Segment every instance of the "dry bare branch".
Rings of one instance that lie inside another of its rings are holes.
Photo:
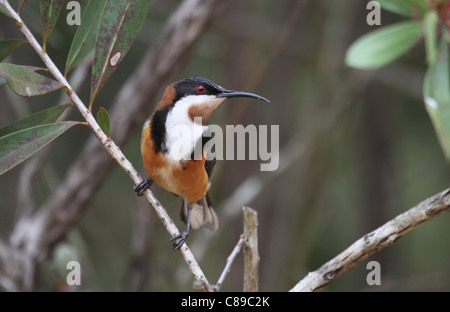
[[[249,207],[244,206],[242,209],[244,218],[244,235],[245,239],[243,252],[244,258],[244,277],[243,292],[258,292],[259,270],[259,262],[260,260],[258,251],[258,247],[257,226],[258,228],[257,212]]]
[[[242,247],[242,246],[245,242],[245,237],[242,233],[239,240],[228,257],[226,263],[226,264],[219,278],[217,283],[213,286],[213,290],[215,291],[219,291],[226,277],[230,271],[231,266],[234,260],[239,253]]]
[[[243,247],[244,253],[244,291],[251,291],[255,292],[258,291],[258,277],[259,259],[257,243],[257,228],[258,224],[257,217],[257,212],[249,207],[242,207],[244,223],[244,232],[228,257],[224,268],[216,284],[211,288],[215,291],[219,291],[224,281],[230,270],[232,264],[236,257]]]
[[[304,292],[316,291],[320,291],[339,277],[356,266],[372,254],[384,248],[393,244],[399,238],[418,226],[442,213],[446,212],[450,210],[450,188],[443,191],[427,199],[373,231],[365,235],[337,256],[326,263],[316,271],[309,273],[289,291],[294,292],[306,291]]]

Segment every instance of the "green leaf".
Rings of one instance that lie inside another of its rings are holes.
[[[415,21],[406,21],[378,29],[367,34],[356,40],[349,48],[346,55],[346,65],[360,69],[375,69],[386,65],[398,58],[414,45],[422,37],[422,28],[420,23]]]
[[[13,168],[33,155],[59,136],[72,127],[81,123],[76,121],[69,121],[64,122],[40,125],[35,127],[29,128],[0,137],[0,175]]]
[[[85,57],[86,57],[93,48],[95,44],[97,32],[102,12],[106,2],[105,0],[90,0],[82,16],[81,24],[78,28],[73,39],[66,63],[66,68],[65,72],[66,74],[74,67]]]
[[[40,0],[40,11],[42,28],[43,44],[43,50],[46,51],[46,47],[47,41],[50,35],[53,30],[58,18],[64,4],[64,0]]]
[[[20,119],[12,122],[0,128],[0,137],[28,128],[44,124],[52,123],[56,121],[60,117],[67,107],[72,106],[70,102],[69,104],[60,105],[49,108],[35,113]]]
[[[422,16],[427,9],[427,5],[424,0],[379,0],[376,2],[380,3],[381,7],[386,10],[397,14],[409,17],[418,16]]]
[[[26,43],[26,41],[19,39],[9,39],[7,40],[0,40],[0,61],[4,60],[4,59],[12,53],[16,48],[25,43]]]
[[[110,121],[108,112],[102,107],[101,106],[97,113],[97,121],[100,127],[105,134],[109,137],[110,135]]]
[[[122,60],[132,45],[138,33],[141,28],[148,10],[150,0],[109,0],[104,8],[99,27],[94,53],[94,62],[92,72],[90,103],[90,109],[95,98]]]
[[[432,65],[436,59],[438,47],[437,46],[437,34],[436,34],[438,22],[438,15],[436,11],[432,10],[427,12],[424,17],[424,21],[423,25],[424,31],[427,60],[428,64]]]
[[[48,69],[44,68],[37,67],[24,65],[21,65],[21,67],[23,67],[35,72],[39,70],[48,71]],[[3,77],[2,78],[0,73],[0,87],[6,84],[7,84],[7,80]]]
[[[51,79],[36,73],[26,67],[13,64],[5,63],[0,63],[0,79],[1,77],[5,78],[10,89],[14,92],[19,95],[28,97],[46,94],[54,91],[62,87],[60,83]]]
[[[442,38],[442,42],[440,46],[439,53],[435,63],[428,68],[424,82],[424,100],[426,108],[432,122],[439,141],[447,160],[450,160],[450,87],[449,60],[448,45],[444,38]]]

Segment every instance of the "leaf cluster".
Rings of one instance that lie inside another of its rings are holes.
[[[67,74],[92,52],[94,56],[91,79],[91,93],[89,101],[89,110],[92,111],[92,106],[96,97],[112,75],[131,47],[144,22],[149,6],[150,0],[121,1],[117,0],[90,0],[87,4],[67,55],[64,73]],[[60,121],[59,119],[64,111],[70,104],[59,106],[54,106],[11,123],[0,128],[0,175],[16,166],[33,155],[73,126],[86,123],[75,121]],[[37,72],[47,69],[28,65],[20,65],[3,62],[12,52],[28,41],[21,39],[0,40],[0,86],[7,86],[16,94],[24,97],[41,96],[58,90],[63,87],[59,82]],[[48,40],[64,7],[65,0],[40,0],[40,11],[42,35],[42,47],[45,54]],[[105,108],[100,107],[97,116],[97,120],[102,130],[109,136],[110,127],[109,116]],[[0,12],[14,20],[14,16],[0,3]],[[18,14],[27,1],[21,0],[18,4],[17,10]]]
[[[423,88],[423,96],[425,105],[446,158],[450,159],[450,107],[450,84],[449,59],[448,55],[450,32],[450,1],[432,0],[428,1],[422,0],[379,0],[382,9],[407,17],[407,20],[391,25],[382,27],[366,34],[355,41],[347,50],[346,59],[347,65],[355,68],[367,70],[380,68],[389,64],[420,43],[424,43],[428,68],[425,76]]]

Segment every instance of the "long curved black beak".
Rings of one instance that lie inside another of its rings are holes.
[[[252,93],[240,91],[226,90],[222,91],[224,92],[218,94],[217,97],[223,97],[227,98],[238,97],[247,97],[254,98],[265,101],[270,103],[271,102],[267,99],[259,95]]]

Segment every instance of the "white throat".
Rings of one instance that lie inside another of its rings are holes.
[[[204,132],[209,126],[202,125],[201,117],[194,121],[189,116],[189,108],[195,105],[199,105],[209,103],[213,103],[218,100],[223,101],[223,98],[218,99],[214,96],[208,95],[196,95],[194,96],[187,96],[179,100],[168,114],[166,120],[166,133],[165,146],[167,150],[166,156],[177,161],[191,159],[192,152],[201,139]]]

